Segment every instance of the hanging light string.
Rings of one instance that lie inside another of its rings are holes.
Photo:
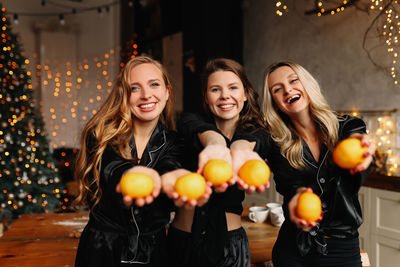
[[[276,0],[275,6],[276,8],[276,14],[279,16],[283,16],[281,15],[285,14],[283,13],[288,11],[288,9],[285,3],[283,2],[285,1],[280,0]]]
[[[379,11],[379,13],[368,28],[364,36],[363,45],[364,49],[367,51],[368,56],[376,66],[384,68],[392,78],[395,85],[399,84],[398,70],[400,51],[399,47],[400,29],[400,6],[398,0],[382,1],[384,0],[372,0],[369,9]],[[367,48],[367,36],[372,29],[374,29],[373,35],[377,32],[379,40],[385,45],[385,49],[388,54],[389,65],[388,63],[383,66],[375,61],[371,53]],[[375,24],[374,28],[371,27]]]
[[[346,8],[354,5],[360,0],[343,0],[341,4],[335,7],[331,8],[327,8],[323,0],[315,0],[315,9],[311,10],[305,12],[306,15],[313,15],[315,14],[320,17],[320,16],[327,15],[334,15],[344,11]]]
[[[320,16],[327,15],[334,15],[344,11],[346,8],[354,5],[360,0],[343,0],[341,4],[335,7],[331,8],[326,8],[326,5],[324,4],[325,0],[315,0],[315,9],[307,11],[305,11],[305,15],[315,15],[315,14],[320,17]],[[276,0],[275,3],[276,12],[275,13],[279,16],[283,16],[284,12],[288,12],[288,7],[284,3],[284,1],[280,0]],[[376,0],[376,2],[383,1],[381,0]]]
[[[102,10],[104,9],[108,13],[111,7],[119,4],[120,0],[115,0],[109,3],[96,6],[88,7],[82,7],[78,8],[78,7],[69,6],[58,3],[48,0],[41,2],[43,7],[49,4],[60,8],[67,9],[67,10],[60,12],[18,12],[6,10],[8,14],[13,15],[15,25],[20,21],[18,20],[21,16],[32,17],[58,17],[61,24],[65,24],[65,15],[74,15],[91,11],[97,11],[101,15],[103,14]]]

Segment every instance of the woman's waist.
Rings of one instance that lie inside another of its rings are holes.
[[[237,214],[228,212],[225,212],[226,219],[227,223],[227,230],[230,231],[238,229],[242,226],[241,221],[241,216]]]
[[[185,232],[191,232],[192,230],[193,221],[194,215],[194,210],[184,210],[183,208],[179,210],[176,213],[173,223],[172,222],[173,227]],[[237,214],[229,212],[225,212],[227,230],[230,231],[238,229],[242,226],[241,221],[241,216]]]

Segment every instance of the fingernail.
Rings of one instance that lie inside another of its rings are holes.
[[[197,169],[196,173],[200,174],[200,169]]]
[[[319,216],[323,216],[324,214],[323,210],[322,212],[321,210],[321,215]]]
[[[307,225],[306,224],[305,222],[301,221],[300,220],[300,224],[303,226]]]
[[[354,175],[355,173],[355,171],[354,170],[350,170],[351,175]]]
[[[360,173],[364,171],[365,169],[366,168],[362,167],[358,169],[359,174]]]
[[[370,154],[370,152],[368,151],[364,153],[364,157],[368,157]]]

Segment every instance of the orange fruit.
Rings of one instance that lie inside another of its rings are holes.
[[[153,192],[153,188],[154,184],[153,180],[149,175],[141,173],[127,173],[122,176],[122,177],[120,181],[120,185],[121,191],[123,195],[127,195],[133,198],[140,198],[148,196]]]
[[[257,187],[261,185],[265,185],[268,181],[270,177],[270,170],[269,166],[263,161],[254,159],[256,160],[250,160],[244,163],[239,170],[239,175],[242,180],[247,184],[251,186],[255,186]]]
[[[361,163],[365,160],[364,156],[363,156],[367,148],[362,146],[360,140],[356,138],[348,138],[341,141],[336,147],[333,152],[333,161],[340,167],[346,169],[354,169],[357,165]]]
[[[190,200],[194,199],[195,201],[199,198],[204,195],[206,188],[206,182],[203,176],[199,174],[195,173],[189,173],[178,178],[176,182],[174,187],[176,192],[181,196],[185,196]]]
[[[219,159],[213,159],[209,161],[208,161],[204,167],[203,171],[203,175],[206,180],[211,182],[214,185],[220,185],[228,181],[232,178],[233,174],[233,172],[232,168],[229,164],[229,163],[223,160]]]
[[[319,196],[312,192],[302,192],[299,197],[297,203],[296,210],[297,216],[307,221],[308,222],[315,222],[321,215],[321,201],[319,197]]]

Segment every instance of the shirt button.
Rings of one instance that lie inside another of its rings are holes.
[[[319,179],[320,183],[325,183],[325,178],[321,178]]]
[[[310,233],[312,236],[316,236],[316,234],[317,234],[315,230],[311,230]]]
[[[139,210],[137,209],[135,209],[134,212],[135,215],[138,215],[139,214]]]
[[[327,206],[327,204],[323,202],[322,204],[322,208],[325,209]]]
[[[204,215],[202,216],[206,215],[206,212],[205,211],[201,211],[201,215]]]

